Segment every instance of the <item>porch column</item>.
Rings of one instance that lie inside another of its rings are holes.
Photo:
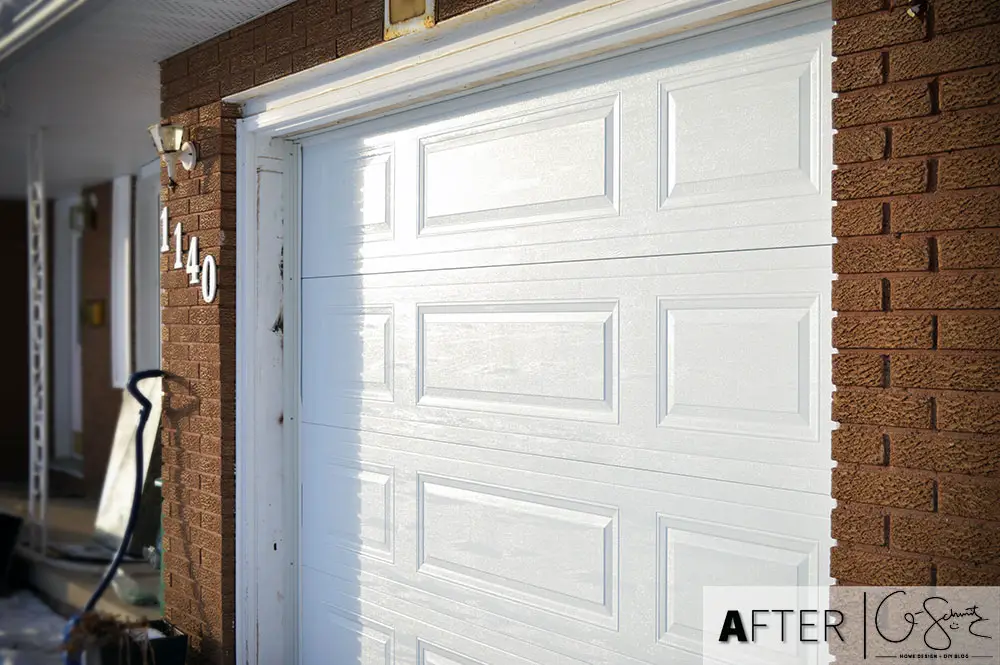
[[[37,552],[44,553],[47,547],[46,512],[48,493],[48,409],[47,322],[48,303],[46,266],[47,260],[47,208],[45,196],[42,134],[40,129],[29,137],[28,156],[27,218],[28,228],[29,350],[29,492],[28,513],[30,545]]]

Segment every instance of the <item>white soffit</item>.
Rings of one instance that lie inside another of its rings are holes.
[[[56,197],[76,192],[80,187],[134,172],[157,156],[145,128],[159,118],[160,96],[159,62],[288,3],[290,0],[85,0],[85,6],[0,63],[0,197],[23,198],[26,185],[25,168],[27,136],[38,127],[45,127],[47,192]]]

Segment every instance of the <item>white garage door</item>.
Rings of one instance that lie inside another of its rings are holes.
[[[301,654],[303,663],[462,665],[698,663],[703,584],[818,585],[828,580],[830,461],[830,251],[829,20],[824,6],[815,12],[780,17],[448,101],[311,138],[302,145],[301,420]]]

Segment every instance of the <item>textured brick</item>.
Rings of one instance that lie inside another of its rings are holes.
[[[187,93],[180,93],[180,94],[162,98],[161,107],[161,116],[165,117],[169,117],[176,113],[184,110],[190,107],[188,101],[188,97]]]
[[[923,39],[926,34],[926,30],[923,21],[914,20],[907,15],[904,7],[892,11],[851,18],[838,21],[833,37],[833,55],[838,55],[860,51],[865,51]]]
[[[338,37],[348,34],[350,31],[350,16],[349,12],[332,15],[326,20],[311,24],[307,28],[307,44],[311,46],[321,44],[329,44],[334,46],[332,53],[336,54],[335,43]]]
[[[832,289],[832,301],[833,309],[840,312],[847,311],[879,311],[882,307],[882,280],[875,278],[856,278],[852,279],[838,279],[833,282]]]
[[[833,172],[833,194],[835,199],[852,199],[877,197],[924,192],[927,184],[927,167],[923,161],[907,161],[857,165],[841,167]]]
[[[310,46],[293,54],[293,71],[298,72],[328,62],[336,58],[336,46],[334,42],[321,42]]]
[[[934,482],[931,477],[912,472],[903,472],[893,469],[864,469],[852,466],[838,465],[833,471],[833,497],[839,501],[867,504],[876,504],[881,506],[928,511],[933,510],[934,500]]]
[[[988,356],[980,354],[952,353],[938,353],[905,354],[892,354],[890,360],[891,386],[896,387],[904,387],[934,389],[981,391],[1000,391],[1000,355]]]
[[[967,349],[1000,350],[1000,313],[991,312],[977,312],[973,313],[942,313],[938,318],[938,335],[940,349]]]
[[[940,430],[948,431],[991,434],[1000,434],[1000,393],[949,393],[937,397],[937,425]]]
[[[221,475],[223,469],[220,456],[199,453],[186,453],[183,457],[183,462],[184,466],[198,473]],[[196,434],[198,451],[202,451],[206,437]]]
[[[880,201],[868,199],[845,201],[839,202],[833,207],[832,216],[833,233],[837,236],[853,236],[876,235],[882,232],[883,224],[883,205]]]
[[[353,25],[351,32],[341,37],[337,38],[336,45],[338,56],[344,56],[364,49],[377,44],[381,42],[383,38],[383,25],[381,21],[379,21],[355,27]]]
[[[229,62],[225,61],[209,66],[191,74],[186,80],[189,83],[188,90],[199,88],[213,84],[217,85],[222,75],[228,73],[229,69]]]
[[[188,57],[186,53],[167,59],[161,63],[160,72],[160,77],[161,83],[168,83],[186,77],[188,73]]]
[[[266,44],[266,57],[268,61],[274,60],[282,57],[290,55],[306,46],[306,36],[304,32],[300,34],[292,33],[271,41]]]
[[[930,256],[927,238],[913,237],[896,238],[891,236],[880,236],[875,238],[861,238],[841,239],[833,248],[833,259],[834,271],[839,274],[889,272],[924,271],[930,267]]]
[[[952,153],[939,159],[938,176],[938,187],[942,189],[959,189],[1000,185],[1000,147],[981,150],[964,151]]]
[[[199,180],[199,192],[202,194],[218,192],[235,192],[237,181],[236,175],[231,173],[223,173],[219,172],[207,176]]]
[[[940,33],[949,32],[966,29],[981,25],[1000,22],[1000,3],[995,0],[935,0],[934,4],[935,24],[935,32]]]
[[[863,315],[841,314],[833,319],[833,340],[836,347],[842,349],[852,348],[867,349],[929,349],[933,347],[934,318],[929,315]]]
[[[879,507],[850,504],[836,506],[832,513],[831,528],[832,537],[838,541],[877,546],[887,545],[886,538],[887,512]]]
[[[167,99],[185,95],[192,88],[191,79],[188,75],[183,77],[169,82],[164,82],[161,86],[161,97]]]
[[[838,545],[831,549],[831,576],[840,581],[847,581],[859,584],[877,586],[897,585],[906,586],[923,586],[932,584],[932,567],[929,561],[890,554],[885,550],[874,551],[842,545]]]
[[[963,269],[1000,267],[1000,231],[969,231],[965,232],[945,235],[938,238],[939,264],[941,269]]]
[[[990,524],[937,515],[899,514],[890,517],[890,541],[893,548],[901,551],[948,557],[976,563],[1000,565],[1000,524]]]
[[[944,476],[939,480],[938,510],[943,514],[1000,522],[1000,478],[981,479],[958,476]]]
[[[832,440],[832,458],[839,462],[847,462],[859,464],[882,465],[886,463],[885,456],[884,436],[881,430],[877,428],[846,424],[833,431]]]
[[[883,383],[883,363],[882,356],[878,354],[862,353],[841,353],[833,356],[832,368],[834,384],[838,386],[852,386],[881,387]]]
[[[198,364],[184,360],[163,359],[162,363],[164,371],[171,373],[178,376],[187,376],[198,371]],[[161,311],[165,312],[169,311],[173,308],[166,308]]]
[[[883,82],[884,77],[882,55],[878,52],[869,52],[837,57],[832,66],[833,82],[833,91],[840,92],[877,85]]]
[[[966,31],[947,34],[938,36],[932,40],[896,46],[889,50],[889,81],[899,81],[988,65],[1000,62],[1000,25],[990,25]]]
[[[255,40],[253,31],[240,34],[233,35],[219,43],[218,47],[220,62],[227,62],[233,57],[252,52],[255,46]]]
[[[905,122],[893,128],[892,149],[893,156],[902,157],[927,154],[992,145],[1000,143],[1000,109],[974,110],[947,113],[931,118]]]
[[[254,83],[254,74],[253,69],[248,69],[241,72],[225,74],[220,80],[220,95],[224,97],[241,92],[253,87]]]
[[[189,198],[189,209],[191,213],[205,212],[221,208],[223,204],[223,197],[221,192],[213,192],[209,194],[202,194]],[[199,234],[199,242],[203,247],[205,244],[202,238],[205,234]]]
[[[194,342],[198,341],[198,327],[194,326],[178,325],[170,326],[171,337],[173,342],[186,343]],[[186,279],[187,276],[182,273],[172,273],[171,277],[179,276]]]
[[[287,5],[281,9],[266,14],[264,23],[254,30],[255,40],[255,47],[265,46],[295,32],[294,15],[294,6]]]
[[[838,128],[859,125],[864,125],[929,115],[932,111],[930,91],[926,82],[913,82],[867,89],[855,92],[841,94],[833,103],[833,114],[834,126]]]
[[[199,229],[214,229],[221,228],[235,231],[236,221],[235,209],[222,209],[220,210],[212,210],[199,213],[198,218]],[[234,265],[236,261],[227,261],[230,265]],[[226,251],[224,247],[223,254]]]
[[[211,44],[207,46],[198,47],[189,52],[188,59],[188,66],[189,72],[195,72],[219,63],[219,52],[217,44]]]
[[[883,128],[870,126],[840,130],[833,136],[833,146],[834,162],[838,164],[844,164],[876,160],[885,157],[887,131]]]
[[[833,419],[842,423],[849,423],[919,428],[925,429],[931,426],[931,398],[925,395],[897,391],[861,388],[847,388],[835,392],[833,403]]]
[[[252,70],[266,63],[266,47],[262,46],[251,51],[233,56],[230,60],[230,72],[234,74],[244,72],[248,70]]]
[[[891,230],[896,233],[967,229],[995,226],[1000,215],[1000,191],[986,190],[955,192],[901,199],[891,202]]]
[[[166,289],[184,289],[189,283],[189,276],[182,270],[175,270],[162,274],[161,279],[161,288]],[[174,340],[178,341],[182,340]]]
[[[384,3],[378,2],[365,2],[351,9],[351,23],[352,29],[362,27],[373,22],[384,24]]]
[[[170,219],[187,215],[189,211],[189,203],[188,199],[181,199],[179,200],[171,199],[165,203],[168,210],[168,215]]]
[[[937,575],[937,584],[941,586],[1000,586],[1000,567],[982,566],[974,566],[951,561],[938,562],[936,567]]]
[[[301,31],[308,28],[310,25],[324,21],[335,15],[336,11],[336,4],[335,0],[312,0],[308,2],[296,2],[293,6],[293,26],[296,31]]]
[[[183,344],[172,343],[162,345],[162,355],[165,360],[188,360],[188,346]]]
[[[868,13],[874,12],[882,9],[883,5],[882,0],[834,0],[833,5],[833,18],[837,20]]]
[[[289,54],[264,63],[264,64],[256,68],[254,74],[254,81],[255,85],[261,85],[289,75],[293,72],[292,56]]]
[[[939,92],[940,108],[945,111],[962,109],[997,104],[1000,100],[1000,67],[990,69],[956,73],[941,77],[939,84]]]
[[[212,437],[202,436],[200,449],[203,454],[219,458],[221,460],[232,460],[235,456],[235,443],[219,437]]]
[[[222,395],[222,386],[220,381],[209,381],[197,380],[191,382],[191,392],[198,397],[204,399],[219,399]],[[203,328],[199,328],[199,331],[206,330]],[[209,332],[214,329],[208,328]],[[201,415],[208,415],[202,412]]]
[[[896,310],[961,309],[991,309],[1000,307],[1000,273],[981,272],[971,273],[944,273],[921,276],[892,278],[890,287],[892,308]]]
[[[948,473],[974,475],[987,477],[1000,476],[1000,437],[990,438],[985,437],[965,438],[928,433],[890,433],[890,462],[894,466]]]
[[[192,106],[199,106],[213,102],[220,98],[220,87],[219,82],[215,81],[191,90],[188,94],[188,103]]]

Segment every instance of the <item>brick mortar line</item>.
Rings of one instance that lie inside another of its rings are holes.
[[[968,441],[975,443],[983,442],[1000,444],[1000,434],[957,432],[944,431],[946,432],[931,432],[933,438]],[[905,435],[927,435],[931,430],[920,428],[849,423],[842,423],[852,429],[864,429],[890,435],[894,434]],[[1000,472],[996,477],[1000,478]]]
[[[895,317],[912,317],[955,314],[960,315],[976,314],[987,315],[1000,315],[1000,308],[981,308],[951,309],[902,310],[895,312],[888,312],[873,310],[834,310],[834,319],[843,316],[847,318],[877,318],[889,314]],[[861,281],[865,275],[871,276],[879,273],[867,273],[863,275],[848,275],[849,279],[842,281]],[[859,279],[854,280],[855,276]]]

